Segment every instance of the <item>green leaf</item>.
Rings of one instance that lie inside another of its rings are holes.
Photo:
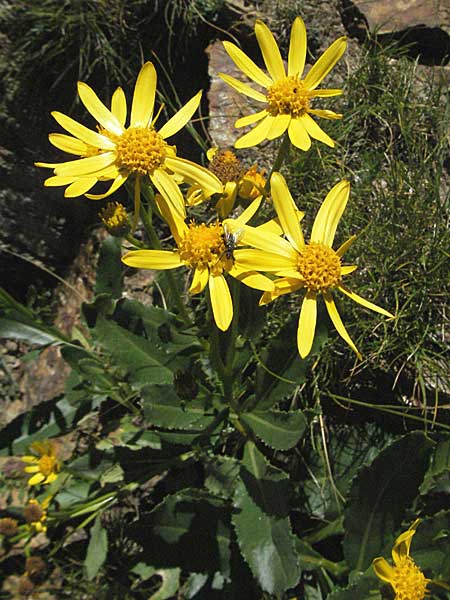
[[[379,589],[383,584],[376,576],[371,566],[366,572],[359,576],[357,580],[352,582],[344,589],[335,591],[327,596],[327,600],[381,600],[382,597],[379,591]]]
[[[96,282],[94,290],[96,294],[109,294],[114,298],[120,298],[123,290],[123,277],[124,269],[121,260],[121,240],[112,236],[108,236],[101,245],[98,261]]]
[[[307,426],[307,421],[301,410],[285,412],[273,410],[265,411],[255,411],[248,413],[239,414],[239,419],[249,426],[252,431],[267,445],[272,448],[278,450],[287,450],[295,446],[303,436]]]
[[[206,488],[213,494],[224,498],[231,499],[234,493],[235,486],[238,480],[240,465],[239,461],[230,457],[213,456],[207,458],[204,465],[206,474],[205,483]]]
[[[353,483],[345,511],[344,527],[346,531],[344,541],[344,553],[349,566],[359,571],[366,569],[374,558],[378,556],[392,537],[393,531],[397,530],[408,508],[417,496],[427,468],[433,443],[421,432],[414,432],[403,437],[381,452],[371,465],[361,470]]]
[[[179,588],[181,570],[178,568],[173,568],[171,569],[162,569],[155,571],[155,575],[159,575],[162,579],[162,584],[158,591],[150,596],[148,600],[167,600],[174,597]]]
[[[4,318],[0,318],[0,338],[11,338],[26,341],[33,344],[45,345],[55,343],[61,343],[61,339],[45,330],[35,326],[26,324],[10,319]]]
[[[176,393],[172,386],[159,386],[155,385],[142,389],[142,395],[144,399],[144,413],[146,420],[156,426],[171,429],[180,429],[194,432],[203,430],[214,422],[215,416],[211,410],[206,415],[203,403],[197,399],[194,401],[183,401]]]
[[[237,484],[234,499],[235,512],[232,519],[240,549],[254,576],[263,590],[280,598],[287,589],[295,586],[298,582],[301,574],[288,515],[289,509],[287,503],[290,487],[288,477],[281,471],[270,465],[252,442],[247,442],[245,449],[240,480]]]
[[[438,512],[432,517],[421,521],[412,540],[411,547],[411,554],[416,562],[422,570],[432,570],[433,578],[443,580],[450,584],[450,510]]]
[[[165,364],[170,361],[149,341],[130,332],[111,321],[99,315],[95,328],[95,333],[101,345],[110,352],[118,365],[128,370],[130,383],[137,387],[141,387],[147,384],[167,384],[173,381],[173,373]]]
[[[84,563],[88,580],[93,580],[106,560],[108,547],[107,532],[101,525],[101,517],[98,515],[90,532],[90,540],[88,545],[86,557]]]
[[[436,482],[441,483],[440,487],[442,488],[445,481],[447,494],[450,490],[450,435],[446,434],[441,434],[441,438],[437,443],[432,455],[430,466],[425,476],[425,478],[420,490],[422,494],[428,493],[431,490],[436,487]]]

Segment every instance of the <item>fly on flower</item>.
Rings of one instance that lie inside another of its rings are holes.
[[[244,229],[240,228],[233,232],[229,229],[229,225],[225,222],[223,225],[223,232],[222,237],[224,242],[225,248],[225,256],[234,263],[234,252],[243,233]]]

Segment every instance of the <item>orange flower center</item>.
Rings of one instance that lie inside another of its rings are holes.
[[[129,127],[118,139],[116,145],[116,163],[119,169],[131,174],[144,175],[151,173],[163,164],[167,153],[167,144],[163,139],[153,128],[135,127]]]
[[[46,477],[47,477],[54,472],[57,471],[57,461],[55,457],[51,455],[44,455],[39,459],[38,464],[40,473]]]
[[[308,112],[309,108],[309,94],[302,81],[296,76],[290,76],[276,82],[268,88],[267,94],[268,108],[269,115],[276,116],[282,114],[289,114],[294,118],[298,118]]]
[[[401,562],[394,567],[394,572],[391,584],[396,594],[395,600],[423,600],[427,592],[427,580],[420,569],[414,562],[412,558],[406,556],[401,559]]]
[[[224,240],[224,234],[222,225],[218,222],[208,225],[203,223],[199,225],[191,223],[187,232],[184,238],[179,244],[179,252],[181,260],[190,268],[194,269],[198,268],[202,269],[207,268],[215,275],[220,274],[226,269],[231,267],[231,259],[228,255],[227,249]]]
[[[209,166],[209,170],[218,177],[222,184],[233,181],[238,181],[242,175],[243,169],[240,161],[234,153],[229,150],[216,152]]]
[[[311,243],[305,245],[298,257],[297,268],[303,279],[305,287],[309,290],[317,292],[323,292],[338,285],[341,279],[341,264],[340,259],[336,252],[328,246],[318,243]]]

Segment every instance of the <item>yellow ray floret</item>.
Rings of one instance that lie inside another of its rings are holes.
[[[303,76],[306,58],[307,42],[306,28],[302,19],[298,16],[292,25],[286,73],[279,49],[269,28],[260,19],[256,22],[255,33],[268,74],[261,69],[241,50],[231,42],[223,42],[225,49],[238,68],[250,79],[263,88],[262,92],[224,73],[219,74],[224,81],[239,92],[263,104],[263,109],[254,114],[242,117],[236,121],[235,126],[241,127],[257,123],[255,127],[236,141],[236,149],[254,146],[266,139],[274,139],[287,132],[292,145],[306,151],[311,147],[311,138],[318,140],[329,146],[334,147],[334,141],[324,132],[310,115],[328,119],[339,119],[343,116],[330,110],[313,109],[311,102],[318,97],[329,97],[341,94],[342,89],[318,89],[319,85],[343,55],[346,47],[346,38],[342,37],[336,40],[322,55],[310,69],[307,74]]]

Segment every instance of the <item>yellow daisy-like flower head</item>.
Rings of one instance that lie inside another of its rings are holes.
[[[43,485],[51,483],[56,480],[60,467],[60,463],[57,457],[55,444],[48,439],[43,441],[36,441],[31,444],[30,448],[34,455],[21,456],[21,460],[31,466],[25,466],[24,471],[33,475],[28,482],[30,486],[43,484]]]
[[[207,156],[210,162],[208,169],[221,181],[223,188],[220,198],[215,207],[221,219],[226,218],[233,208],[238,197],[247,200],[254,200],[262,195],[262,191],[266,182],[265,176],[265,170],[258,171],[257,165],[253,165],[250,169],[246,169],[232,150],[220,150],[216,147],[208,149]],[[197,205],[203,202],[207,199],[198,185],[192,186],[187,195],[187,204],[191,206]]]
[[[287,131],[293,145],[305,151],[311,147],[311,138],[316,139],[334,148],[334,142],[319,126],[311,115],[327,119],[341,119],[342,115],[329,110],[315,109],[312,105],[315,98],[336,96],[342,94],[342,89],[322,89],[318,86],[342,56],[346,47],[346,38],[342,37],[336,40],[322,55],[303,77],[307,47],[307,35],[303,20],[298,16],[294,21],[291,32],[288,58],[286,71],[279,49],[272,33],[262,21],[256,20],[255,33],[268,73],[259,68],[245,53],[232,43],[227,41],[223,42],[225,49],[238,68],[250,79],[263,88],[262,92],[235,78],[222,73],[218,74],[223,80],[239,92],[263,104],[262,110],[253,114],[238,119],[235,124],[237,128],[259,123],[250,131],[235,142],[236,149],[254,146],[266,139],[271,140],[281,136]]]
[[[222,191],[220,181],[208,170],[190,161],[178,157],[174,148],[165,141],[184,127],[198,108],[201,98],[201,90],[157,131],[154,125],[154,109],[157,79],[155,68],[151,62],[146,62],[141,69],[136,82],[132,102],[129,125],[125,126],[127,115],[127,105],[124,91],[119,87],[113,95],[111,109],[107,108],[87,83],[78,82],[78,93],[81,101],[98,124],[98,131],[91,130],[63,114],[55,111],[52,116],[70,135],[51,133],[49,139],[52,144],[68,153],[82,157],[58,164],[35,163],[39,166],[53,168],[55,175],[46,180],[45,186],[66,186],[65,197],[76,197],[84,194],[90,199],[102,199],[117,191],[131,176],[137,183],[135,190],[139,191],[139,179],[146,175],[174,210],[183,211],[184,201],[177,184],[181,180],[191,183],[198,183],[207,195]],[[106,193],[96,195],[88,193],[97,181],[113,180]]]
[[[25,520],[32,531],[37,533],[46,532],[47,528],[46,522],[47,520],[47,509],[52,497],[48,496],[41,504],[35,499],[30,499],[23,513]]]
[[[162,250],[144,250],[130,251],[122,257],[122,261],[129,266],[150,269],[174,269],[183,265],[192,271],[192,280],[189,290],[191,294],[200,293],[209,285],[212,310],[217,327],[224,331],[229,328],[233,315],[232,298],[225,275],[231,275],[249,286],[262,291],[274,291],[274,285],[269,278],[257,272],[264,270],[263,260],[258,261],[256,256],[253,261],[248,255],[249,250],[236,248],[239,242],[238,232],[256,211],[260,203],[260,199],[255,200],[234,222],[234,230],[228,229],[229,218],[225,224],[218,221],[209,224],[192,222],[188,224],[178,214],[171,211],[165,203],[161,203],[157,197],[158,206],[164,218],[168,223],[178,248],[172,251]]]
[[[242,240],[259,249],[277,254],[278,259],[272,263],[268,261],[265,270],[274,272],[281,277],[275,281],[275,291],[264,293],[260,304],[270,302],[280,295],[303,289],[305,293],[302,303],[298,327],[297,342],[300,357],[305,358],[311,350],[316,326],[318,294],[323,297],[330,317],[339,334],[360,357],[360,354],[345,328],[337,310],[333,297],[334,291],[340,291],[363,306],[391,318],[395,317],[391,313],[364,299],[349,289],[343,282],[343,278],[355,270],[357,266],[341,264],[343,256],[356,237],[352,237],[336,250],[332,248],[338,223],[346,207],[351,185],[345,180],[334,186],[325,199],[320,208],[313,225],[310,241],[305,243],[298,217],[298,212],[283,176],[279,173],[274,173],[271,178],[271,190],[274,206],[286,239],[272,235],[258,236],[247,225]]]
[[[394,565],[390,565],[382,556],[374,559],[372,564],[376,574],[381,580],[390,584],[395,592],[395,600],[423,600],[428,592],[427,583],[435,583],[447,589],[450,589],[445,583],[428,579],[424,575],[421,570],[415,563],[413,559],[410,555],[410,546],[420,520],[418,518],[410,527],[397,538],[392,549],[392,557]]]

